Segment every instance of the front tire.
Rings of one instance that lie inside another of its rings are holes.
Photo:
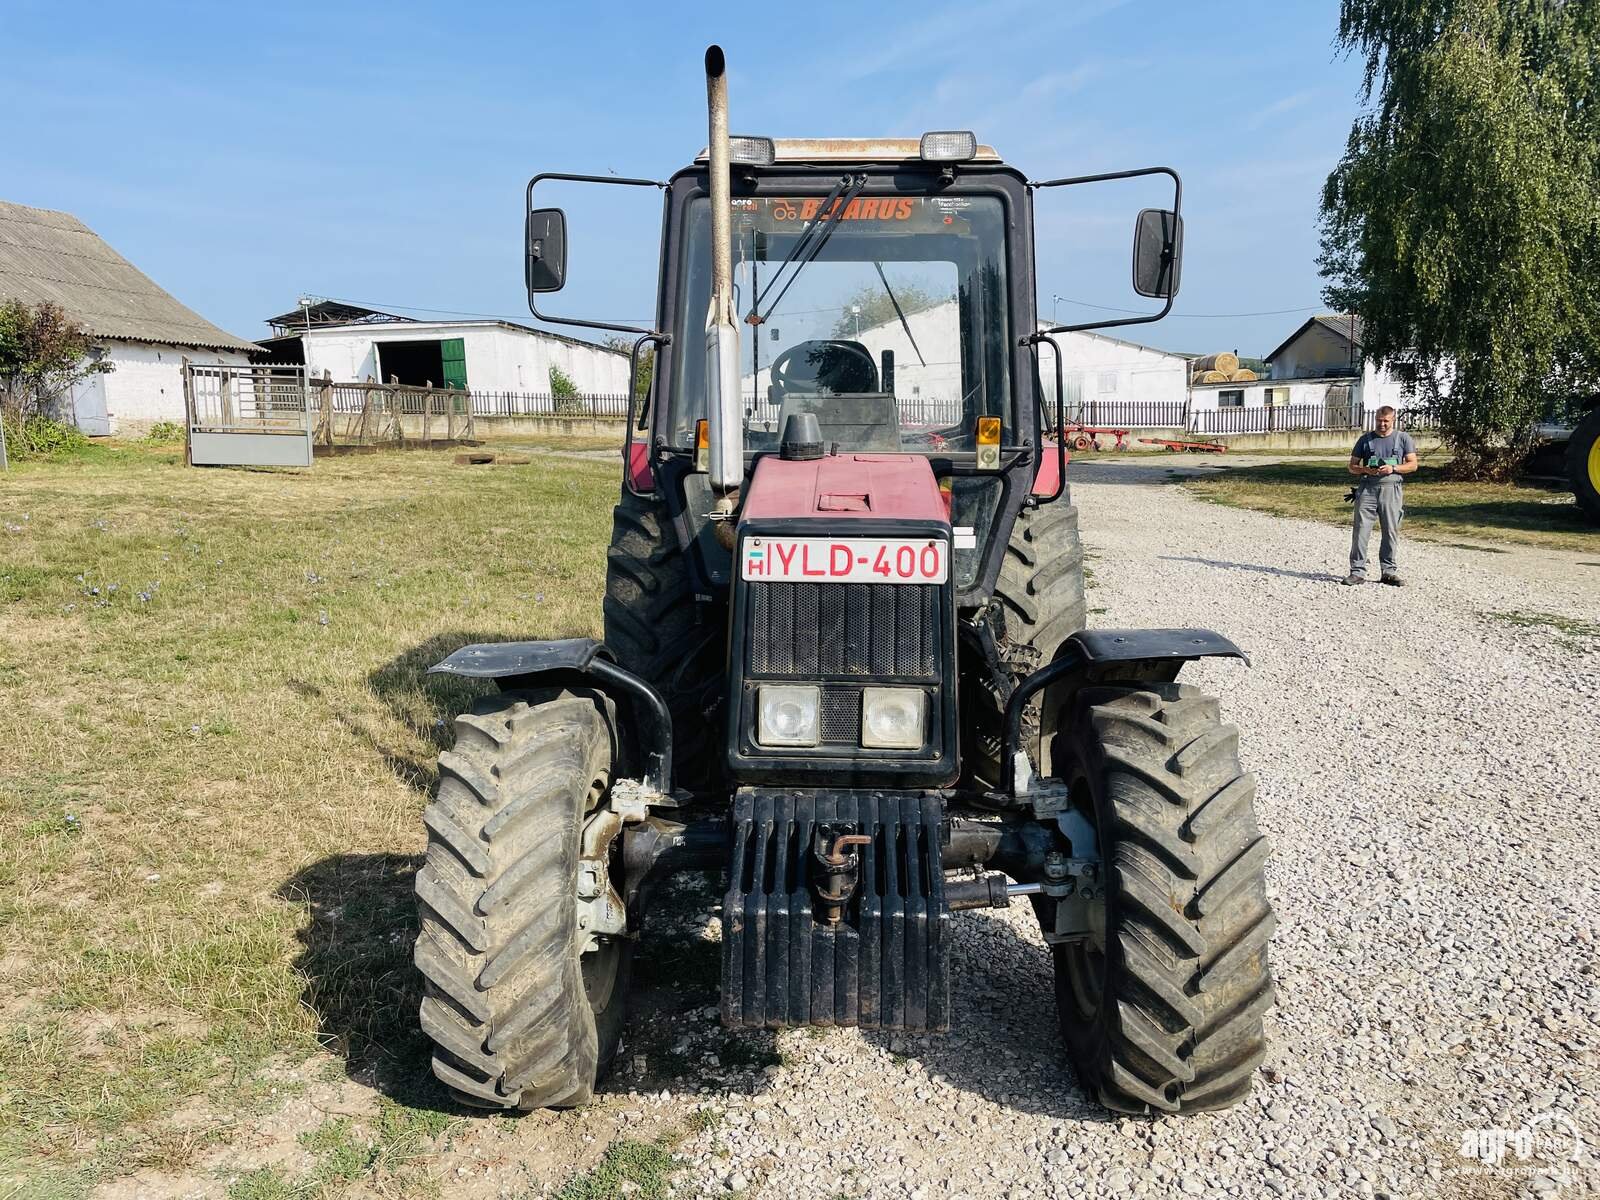
[[[707,619],[694,596],[686,555],[678,543],[664,502],[639,496],[625,488],[614,511],[603,610],[605,641],[621,665],[659,689],[671,712],[674,737],[674,777],[679,785],[695,790],[708,790],[719,776],[718,710],[724,685],[724,629]]]
[[[1060,723],[1053,762],[1069,786],[1074,804],[1095,824],[1103,867],[1098,889],[1105,893],[1098,937],[1053,946],[1058,1011],[1064,1041],[1086,1088],[1112,1109],[1127,1112],[1189,1112],[1227,1107],[1245,1098],[1266,1049],[1263,1018],[1275,998],[1266,947],[1275,925],[1262,871],[1270,848],[1253,815],[1255,781],[1239,765],[1236,728],[1221,723],[1218,702],[1185,685],[1156,683],[1098,687],[1079,693]]]
[[[423,814],[428,833],[427,856],[415,882],[421,925],[414,959],[425,980],[420,1024],[434,1044],[433,1073],[465,1104],[502,1110],[573,1106],[589,1102],[616,1049],[622,1029],[630,955],[623,940],[602,940],[587,952],[577,917],[580,843],[585,820],[604,805],[615,757],[615,720],[611,702],[597,692],[576,689],[558,693],[510,693],[488,697],[456,720],[456,747],[441,756],[439,793]]]
[[[1056,502],[1022,510],[1013,525],[988,616],[1000,662],[973,664],[962,697],[971,734],[968,751],[969,769],[984,785],[997,786],[1004,775],[1000,760],[1004,731],[1004,713],[1011,689],[1030,674],[1054,660],[1068,636],[1085,628],[1086,607],[1083,551],[1079,533],[1078,512],[1066,492]],[[1040,699],[1034,698],[1024,710],[1022,746],[1033,747],[1040,731]],[[1048,773],[1048,763],[1037,763],[1040,773]]]

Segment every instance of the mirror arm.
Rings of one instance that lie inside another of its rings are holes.
[[[526,186],[525,212],[533,212],[533,196],[535,185],[545,180],[656,188],[664,192],[669,186],[666,182],[647,179],[554,172],[545,172],[534,176]],[[636,334],[652,334],[653,330],[614,323],[556,316],[540,312],[530,295],[529,308],[534,317],[547,323]]]
[[[1181,220],[1181,178],[1175,170],[1169,167],[1150,167],[1139,169],[1041,181],[1031,181],[1026,185],[1029,191],[1051,187],[1067,187],[1093,183],[1159,175],[1170,176],[1174,186],[1174,199],[1171,211],[1175,219],[1175,227]],[[1048,334],[1085,331],[1145,324],[1161,320],[1170,313],[1176,296],[1169,294],[1161,310],[1150,315],[1055,326],[1041,332]],[[1032,339],[1024,337],[1023,345]]]
[[[626,466],[630,463],[635,430],[634,409],[634,397],[641,350],[646,343],[652,343],[659,348],[668,345],[671,341],[670,335],[657,332],[646,332],[634,341],[630,354],[630,366],[628,378],[628,402],[625,420],[626,436],[623,453],[624,473],[624,486],[636,495],[640,494],[633,488],[631,475]],[[638,427],[643,430],[649,409],[650,396],[655,384],[656,375],[653,370],[650,388],[645,391],[638,418]]]
[[[1038,369],[1038,344],[1048,344],[1054,352],[1056,381],[1056,450],[1058,462],[1058,476],[1056,488],[1053,494],[1046,498],[1035,498],[1036,504],[1041,506],[1058,500],[1064,492],[1067,463],[1064,442],[1064,379],[1061,348],[1048,332],[1041,332],[1025,340],[1032,345],[1037,379]]]

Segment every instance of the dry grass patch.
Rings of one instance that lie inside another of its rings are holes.
[[[0,1012],[0,1196],[9,1178],[68,1194],[141,1163],[167,1114],[197,1097],[237,1110],[275,1057],[327,1047],[368,1070],[425,1073],[413,1018],[411,875],[423,843],[419,814],[453,716],[482,688],[426,678],[425,667],[467,641],[596,633],[615,468],[552,458],[504,471],[454,466],[448,451],[323,459],[309,472],[186,469],[169,449],[112,446],[74,462],[23,465],[0,482],[0,931],[7,1004]]]
[[[1600,530],[1587,522],[1569,492],[1547,487],[1463,483],[1444,479],[1438,467],[1424,466],[1405,482],[1405,535],[1444,543],[1466,537],[1492,543],[1517,544],[1593,553],[1600,550]],[[1232,468],[1180,481],[1180,486],[1200,497],[1223,505],[1349,526],[1352,511],[1342,498],[1355,481],[1343,465],[1286,463],[1266,466]]]

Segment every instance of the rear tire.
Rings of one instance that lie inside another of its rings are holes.
[[[420,1023],[434,1044],[433,1072],[464,1104],[505,1110],[573,1106],[589,1102],[617,1047],[625,1012],[630,947],[622,940],[603,940],[586,954],[578,922],[577,892],[581,834],[586,817],[604,805],[615,757],[614,713],[610,701],[595,691],[548,692],[490,696],[456,720],[456,747],[441,756],[439,793],[423,814],[428,833],[427,856],[415,882],[421,925],[414,959],[425,980]]]
[[[1600,524],[1600,408],[1595,408],[1579,422],[1569,439],[1567,450],[1567,466],[1570,483],[1580,506],[1591,521]]]
[[[721,758],[718,714],[723,688],[725,630],[702,617],[702,606],[695,601],[685,554],[678,544],[665,504],[624,491],[614,511],[613,533],[607,555],[607,580],[603,606],[605,642],[622,666],[657,687],[671,711],[674,740],[674,780],[681,786],[704,791],[718,778]]]
[[[989,618],[1000,660],[997,664],[976,664],[966,680],[965,717],[972,731],[968,750],[970,771],[989,787],[999,785],[1005,706],[1014,685],[1054,659],[1068,636],[1086,627],[1083,554],[1078,525],[1078,510],[1070,503],[1070,491],[1054,503],[1021,511],[1014,523],[997,582]],[[1040,701],[1037,697],[1024,709],[1023,748],[1035,746],[1039,733]],[[1037,764],[1042,773],[1048,764]]]
[[[1263,1017],[1275,999],[1266,946],[1275,925],[1262,871],[1270,848],[1253,815],[1255,781],[1239,765],[1237,729],[1221,722],[1217,701],[1181,684],[1168,683],[1097,687],[1080,693],[1062,722],[1054,758],[1076,804],[1096,825],[1102,859],[1103,925],[1100,937],[1052,946],[1061,1032],[1084,1086],[1109,1108],[1126,1112],[1191,1112],[1227,1107],[1245,1098],[1266,1050]]]

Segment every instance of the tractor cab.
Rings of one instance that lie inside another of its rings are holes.
[[[961,165],[922,157],[925,140],[742,140],[736,147],[761,163],[733,163],[731,279],[739,336],[737,420],[747,470],[779,449],[788,420],[811,413],[826,453],[908,454],[924,462],[947,501],[946,518],[962,532],[953,563],[956,587],[975,598],[983,590],[985,557],[1001,526],[1024,500],[1038,467],[1039,423],[1032,349],[1031,252],[1024,179],[969,136]],[[711,420],[702,332],[713,288],[707,167],[697,164],[671,181],[665,319],[675,335],[660,357],[667,393],[652,422],[653,442],[669,476],[695,443],[698,422]],[[725,584],[728,568],[711,539],[699,543],[708,577]]]

